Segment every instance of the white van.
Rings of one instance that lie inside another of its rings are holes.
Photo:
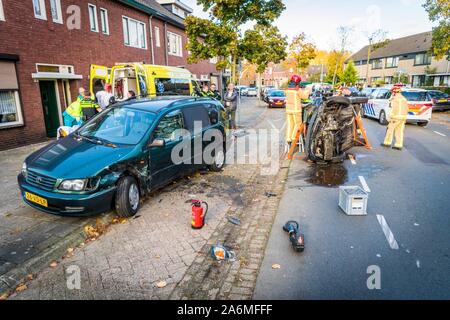
[[[407,118],[407,123],[414,123],[420,126],[426,126],[431,121],[433,104],[428,95],[426,90],[419,89],[403,88],[401,94],[408,100],[409,110]],[[363,116],[376,119],[383,125],[388,125],[391,107],[390,104],[391,92],[391,88],[378,88],[370,95],[368,103],[364,104],[362,110]]]

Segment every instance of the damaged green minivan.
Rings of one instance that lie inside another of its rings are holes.
[[[225,164],[226,142],[226,118],[223,106],[217,101],[207,98],[179,97],[167,97],[137,100],[117,104],[97,115],[66,138],[53,142],[30,155],[24,162],[18,181],[24,201],[29,205],[42,211],[54,214],[76,216],[98,214],[114,208],[119,216],[128,217],[135,215],[138,211],[142,197],[178,178],[199,169],[206,167],[213,171],[220,172]]]

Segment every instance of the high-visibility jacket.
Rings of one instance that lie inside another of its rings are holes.
[[[72,117],[78,120],[82,117],[82,113],[81,102],[82,100],[79,96],[76,101],[69,105],[65,111],[68,114]]]
[[[86,98],[80,101],[80,106],[84,122],[85,121],[86,121],[93,117],[97,112],[97,110],[99,107],[97,103],[95,103],[95,101],[90,98]]]
[[[398,93],[391,100],[391,106],[390,119],[395,120],[406,120],[409,110],[408,104],[407,100],[402,94]]]
[[[309,91],[304,89],[288,89],[286,92],[286,112],[289,113],[301,113],[302,111],[302,100],[307,100],[309,97]]]

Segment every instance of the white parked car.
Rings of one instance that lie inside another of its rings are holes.
[[[432,118],[432,108],[433,104],[429,97],[426,90],[419,89],[403,88],[401,94],[408,100],[409,110],[407,118],[407,123],[415,123],[420,126],[426,126]],[[383,125],[388,125],[389,120],[391,105],[390,107],[391,88],[378,88],[370,95],[368,103],[363,105],[362,111],[363,116],[376,119]]]
[[[250,97],[257,97],[257,89],[254,87],[249,87],[247,91],[247,96]]]

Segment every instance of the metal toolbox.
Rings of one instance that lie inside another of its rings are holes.
[[[339,189],[339,206],[347,215],[352,216],[363,216],[367,215],[368,193],[364,191],[361,187],[357,186],[341,186]]]

